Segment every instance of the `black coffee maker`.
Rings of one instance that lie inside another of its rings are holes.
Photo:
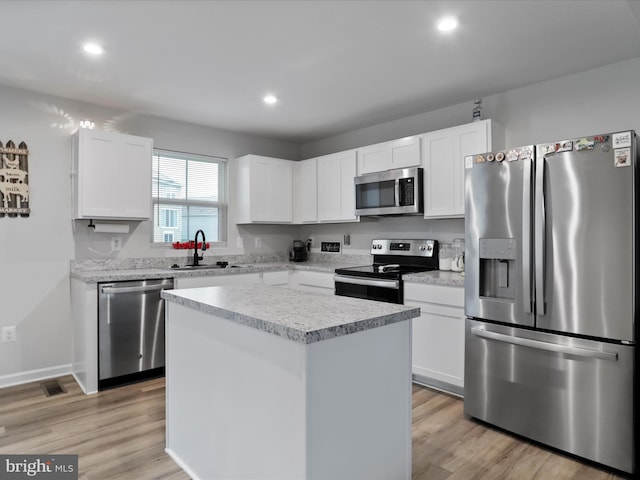
[[[298,240],[294,240],[293,245],[289,253],[289,260],[296,262],[302,262],[307,260],[308,256],[308,250],[307,245],[304,241]]]

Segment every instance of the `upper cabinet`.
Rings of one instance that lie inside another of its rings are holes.
[[[81,129],[73,136],[73,165],[72,178],[73,200],[73,219],[119,219],[143,220],[151,218],[152,151],[153,145],[152,139],[97,130]]]
[[[293,162],[293,222],[297,224],[310,223],[315,223],[318,221],[317,174],[317,159],[313,158],[306,160]]]
[[[424,194],[425,218],[440,218],[463,217],[465,212],[464,191],[464,178],[465,174],[464,161],[465,156],[495,150],[504,146],[504,130],[500,125],[490,120],[481,121],[428,133],[422,136],[422,153],[425,178],[424,183]]]
[[[416,135],[361,148],[357,149],[357,171],[358,175],[374,172],[417,166],[421,165],[420,150],[420,136]]]
[[[237,189],[238,209],[238,224],[257,223],[292,223],[292,179],[294,162],[286,160],[255,155],[247,155],[237,159],[238,177]]]
[[[356,174],[356,150],[351,150],[317,158],[317,174],[318,222],[350,222],[359,221],[359,217],[355,216],[355,199],[354,178]]]

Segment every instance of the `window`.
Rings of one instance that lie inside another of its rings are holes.
[[[152,187],[153,191],[154,225],[152,242],[158,244],[193,240],[197,230],[202,229],[205,233],[207,242],[220,244],[226,242],[226,213],[227,209],[225,185],[226,169],[226,159],[221,158],[161,150],[154,150]]]
[[[160,208],[160,227],[178,228],[178,216],[179,210],[172,208],[171,209],[165,208]]]

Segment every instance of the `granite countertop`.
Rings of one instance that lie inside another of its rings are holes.
[[[295,263],[289,262],[273,262],[271,263],[259,263],[237,267],[185,270],[172,269],[168,266],[164,268],[141,268],[106,270],[99,270],[71,271],[71,277],[89,283],[96,282],[119,281],[146,279],[173,278],[230,275],[244,273],[254,273],[289,270],[303,270],[333,273],[336,268],[346,266],[342,263],[314,262]]]
[[[465,277],[462,273],[450,271],[441,271],[437,270],[435,271],[424,272],[404,275],[403,278],[405,282],[435,285],[460,287],[464,287],[464,281]]]
[[[144,262],[135,265],[135,268],[114,268],[78,270],[72,268],[70,276],[87,283],[168,278],[177,278],[211,276],[291,270],[314,271],[328,273],[334,273],[335,269],[353,266],[370,264],[371,260],[367,258],[358,263],[346,263],[342,261],[318,261],[296,262],[283,261],[265,262],[238,262],[239,267],[231,267],[215,269],[185,270],[170,269],[171,261],[166,261],[166,267],[160,268],[156,265],[145,265]],[[407,282],[447,286],[464,286],[464,276],[456,272],[438,270],[405,275],[402,278]]]
[[[162,297],[171,302],[233,321],[262,331],[304,344],[308,344],[395,323],[417,317],[421,314],[419,308],[338,296],[332,296],[274,286],[255,285],[235,285],[162,291]]]

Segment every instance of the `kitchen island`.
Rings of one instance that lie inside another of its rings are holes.
[[[166,304],[166,451],[193,479],[368,479],[409,479],[411,475],[411,319],[419,316],[419,308],[320,294],[264,285],[232,285],[217,287],[163,291]]]

